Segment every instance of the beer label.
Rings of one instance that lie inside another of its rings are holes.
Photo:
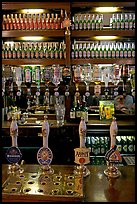
[[[11,147],[7,150],[6,155],[7,161],[10,163],[14,163],[14,164],[19,162],[22,156],[22,155],[18,147]]]
[[[52,162],[53,156],[51,149],[47,147],[42,147],[38,150],[37,155],[37,160],[40,165],[48,165]]]
[[[88,148],[76,148],[74,149],[75,153],[75,161],[74,162],[78,164],[88,164],[90,161],[90,149]]]

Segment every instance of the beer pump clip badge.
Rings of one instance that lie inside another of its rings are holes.
[[[52,162],[53,156],[51,149],[47,147],[41,147],[38,151],[37,156],[37,160],[40,165],[48,165]]]
[[[7,153],[6,151],[6,156],[7,160],[9,163],[13,163],[14,164],[19,162],[22,157],[22,155],[20,149],[17,147],[11,146],[13,147],[8,148]]]

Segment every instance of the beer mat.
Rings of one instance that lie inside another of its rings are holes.
[[[125,161],[127,165],[135,165],[135,156],[123,156],[123,158]]]
[[[64,172],[58,171],[60,172],[55,172],[51,174],[42,174],[42,172],[38,172],[26,173],[26,172],[19,174],[20,173],[13,174],[8,176],[7,180],[3,183],[2,188],[2,194],[3,198],[6,197],[4,198],[11,196],[17,197],[20,199],[25,199],[25,196],[26,198],[31,200],[32,196],[35,196],[35,199],[47,201],[53,201],[57,200],[64,201],[82,201],[84,197],[83,194],[83,179],[82,175],[75,175],[70,173],[68,174]]]

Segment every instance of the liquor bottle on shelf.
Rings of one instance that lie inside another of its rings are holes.
[[[61,9],[60,18],[60,28],[63,29],[64,29],[64,20],[65,16],[64,18],[64,13],[63,9]]]
[[[31,108],[30,107],[31,90],[32,78],[32,67],[30,66],[25,66],[24,69],[24,75],[25,83],[27,87],[27,105],[28,105],[27,109]]]
[[[62,77],[64,85],[66,86],[65,95],[65,96],[69,96],[69,85],[71,78],[71,68],[68,66],[64,66],[66,67],[63,67],[62,73]]]
[[[15,81],[17,85],[18,89],[17,93],[15,94],[17,95],[16,98],[16,102],[17,106],[19,106],[21,97],[21,85],[23,80],[22,79],[22,68],[20,67],[16,67],[15,70]]]

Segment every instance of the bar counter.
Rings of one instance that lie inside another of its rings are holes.
[[[83,199],[79,202],[135,202],[135,166],[120,166],[117,168],[121,171],[121,175],[120,177],[113,180],[115,185],[111,186],[107,178],[104,174],[104,170],[108,167],[105,165],[99,166],[95,166],[87,165],[87,166],[90,171],[90,175],[84,178],[83,179]],[[19,195],[15,196],[9,195],[11,194],[5,194],[7,195],[2,195],[2,202],[37,202],[35,201],[42,202],[48,201],[50,202],[52,200],[46,200],[46,197],[42,196],[42,199],[38,199],[35,195],[28,196],[24,196],[24,197]],[[51,167],[55,170],[60,170],[60,169],[66,172],[67,173],[73,173],[74,167],[74,165],[51,165]],[[40,167],[40,166],[35,164],[31,165],[25,164],[23,166],[24,172],[38,172]],[[7,171],[8,165],[3,163],[2,168],[2,183],[4,183],[8,176]],[[56,200],[54,199],[55,202],[60,202],[64,201],[62,196],[62,200],[61,198]],[[70,202],[74,202],[76,200],[72,199],[67,200]]]

